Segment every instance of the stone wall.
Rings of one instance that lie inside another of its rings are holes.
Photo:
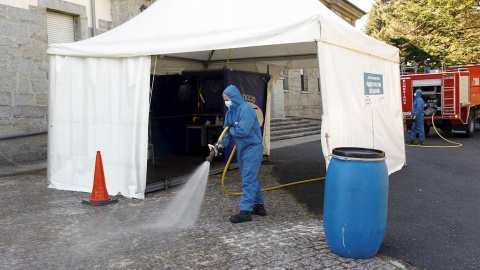
[[[48,97],[49,82],[48,78],[49,66],[48,56],[46,52],[48,47],[47,24],[46,10],[61,12],[74,15],[76,23],[76,34],[77,40],[86,39],[88,34],[86,7],[59,0],[38,0],[38,6],[31,6],[27,9],[17,8],[4,5],[0,5],[0,165],[33,161],[47,159],[47,139]],[[12,136],[23,135],[33,132],[39,132],[39,135],[23,136],[12,138]]]
[[[128,21],[140,13],[140,7],[144,4],[147,8],[156,1],[154,0],[112,0],[111,8],[112,18],[112,24],[113,28],[114,28]]]
[[[288,75],[288,89],[284,89],[284,108],[286,116],[301,116],[306,118],[321,119],[322,110],[321,109],[321,97],[318,85],[318,69],[290,69],[288,72],[277,84],[282,84],[283,88],[283,81]],[[302,72],[304,76],[304,89],[302,92],[301,84]]]
[[[45,8],[33,7],[28,10],[0,5],[0,136],[36,131],[47,129],[48,64],[47,51],[46,16]],[[46,158],[47,144],[46,135],[0,140],[0,164],[37,160]]]
[[[98,20],[98,28],[96,30],[97,35],[99,35],[108,31],[112,29],[112,22],[99,19]]]

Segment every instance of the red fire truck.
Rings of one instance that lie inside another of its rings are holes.
[[[421,89],[423,93],[422,97],[425,101],[424,114],[425,133],[427,136],[432,124],[432,115],[434,114],[433,120],[436,127],[444,131],[450,131],[455,134],[464,134],[469,137],[474,136],[475,126],[475,122],[480,121],[480,64],[468,65],[451,67],[440,70],[433,70],[427,73],[418,74],[420,73],[401,75],[402,103],[402,107],[403,115],[406,120],[407,128],[409,133],[413,122],[412,117],[412,112],[413,98],[416,90]]]

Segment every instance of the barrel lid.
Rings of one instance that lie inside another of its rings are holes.
[[[362,158],[384,158],[385,156],[385,152],[381,151],[382,150],[363,148],[353,147],[340,147],[332,150],[332,155],[341,156],[341,157]]]

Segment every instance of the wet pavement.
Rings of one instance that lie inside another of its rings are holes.
[[[253,222],[232,225],[227,219],[238,211],[239,197],[225,194],[221,186],[221,174],[210,176],[200,214],[194,226],[189,228],[161,229],[155,226],[167,205],[183,186],[177,186],[169,189],[147,194],[145,200],[127,199],[120,196],[118,203],[100,207],[91,207],[80,202],[89,197],[89,193],[56,190],[47,188],[46,169],[24,171],[20,174],[11,174],[0,176],[0,255],[0,269],[199,269],[413,269],[409,265],[399,260],[379,254],[371,259],[353,259],[337,256],[330,251],[323,232],[322,219],[296,200],[288,191],[282,189],[264,192],[267,217],[253,216]],[[263,164],[259,176],[262,187],[271,187],[279,184],[273,173],[274,165]],[[240,192],[239,171],[233,170],[227,173],[226,183],[227,189],[233,192]]]

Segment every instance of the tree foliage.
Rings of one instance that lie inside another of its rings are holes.
[[[405,63],[414,63],[421,67],[439,67],[442,63],[449,64],[480,62],[480,5],[479,0],[376,0],[369,14],[365,32],[369,35],[399,48],[401,61]]]

